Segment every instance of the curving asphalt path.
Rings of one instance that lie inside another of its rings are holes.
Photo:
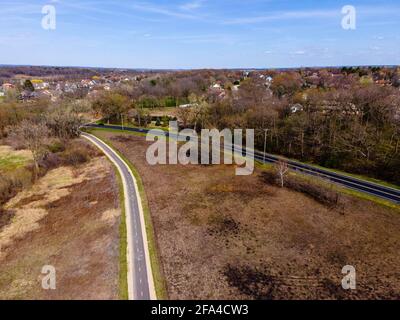
[[[141,207],[139,195],[135,179],[129,167],[119,155],[106,144],[95,136],[82,132],[80,135],[90,141],[105,153],[105,154],[115,165],[119,171],[123,182],[124,187],[128,245],[127,247],[128,271],[128,291],[130,300],[148,300],[155,299],[154,287],[151,270],[151,266],[148,251],[145,231],[144,219]]]
[[[375,196],[395,203],[400,205],[400,190],[388,187],[367,181],[334,172],[298,162],[296,161],[284,159],[290,168],[305,174],[321,177],[332,182],[354,190]],[[251,157],[262,163],[275,163],[284,158],[282,158],[258,151],[254,151],[245,156]],[[147,134],[150,130],[144,129],[124,127],[113,125],[105,125],[89,124],[85,127],[98,128],[103,128],[123,131],[127,131]],[[239,153],[243,153],[241,148],[234,146],[232,151]]]

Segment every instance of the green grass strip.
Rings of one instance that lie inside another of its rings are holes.
[[[363,175],[355,174],[346,172],[336,169],[328,168],[317,165],[313,163],[305,163],[312,166],[318,168],[335,173],[337,173],[346,176],[366,181],[394,189],[400,190],[400,186],[378,179]]]
[[[121,176],[117,168],[114,163],[109,160],[115,171],[117,179],[119,192],[119,200],[121,212],[121,218],[119,226],[119,269],[118,288],[119,292],[118,295],[120,300],[129,300],[128,287],[128,282],[127,277],[128,273],[127,256],[127,234],[126,219],[125,202],[124,189]]]
[[[122,180],[119,172],[115,167],[118,177],[119,191],[119,195],[121,211],[121,220],[119,228],[120,240],[120,245],[119,254],[120,258],[119,287],[119,296],[121,300],[129,300],[128,286],[127,273],[128,275],[127,254],[127,233],[126,218],[125,203],[124,190]]]

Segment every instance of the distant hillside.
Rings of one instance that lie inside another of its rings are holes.
[[[75,79],[90,78],[97,75],[112,75],[119,74],[117,75],[126,74],[128,75],[135,74],[141,71],[137,70],[113,69],[98,68],[76,67],[62,67],[40,66],[12,66],[0,65],[0,80],[4,81],[4,80],[13,78],[17,76],[40,77],[52,78],[71,79]]]

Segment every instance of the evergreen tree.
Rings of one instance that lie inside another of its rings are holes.
[[[23,89],[28,91],[33,92],[35,90],[33,85],[31,81],[31,79],[30,81],[29,79],[25,81],[23,87]]]

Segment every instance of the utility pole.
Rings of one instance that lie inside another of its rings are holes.
[[[123,114],[121,114],[121,122],[122,130],[124,130],[124,125],[123,118]]]
[[[264,149],[263,158],[263,162],[265,165],[266,151],[267,135],[268,130],[269,129],[264,129],[265,134],[264,137]]]

